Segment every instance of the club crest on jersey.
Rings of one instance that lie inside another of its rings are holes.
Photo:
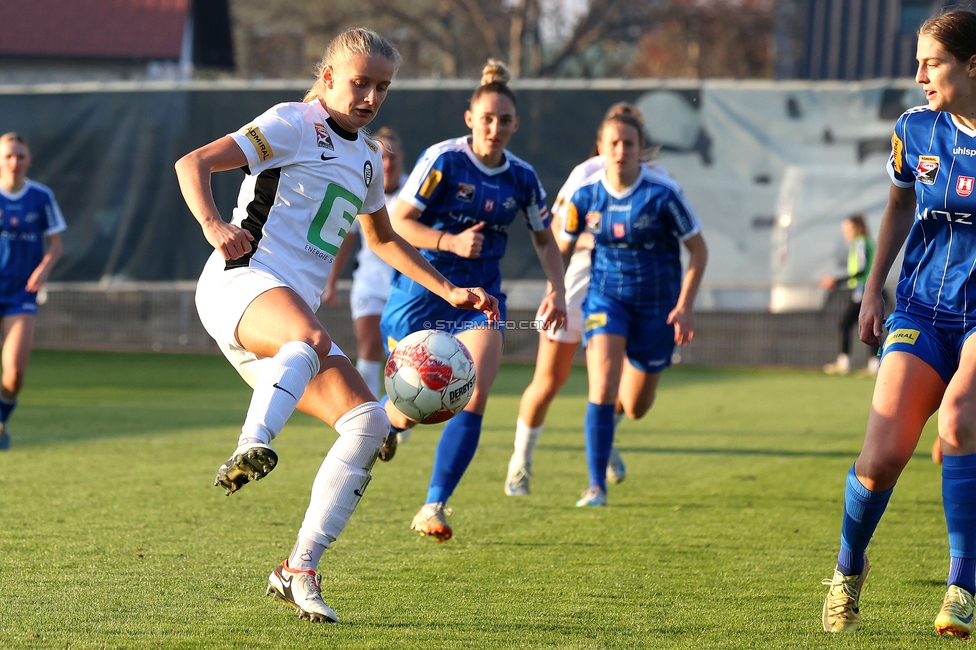
[[[938,156],[919,156],[919,162],[916,168],[916,176],[918,181],[923,184],[930,185],[934,185],[937,178],[940,165],[940,160]]]
[[[456,199],[460,200],[460,201],[469,203],[473,201],[475,192],[475,185],[464,183],[458,183],[458,190],[456,194]]]
[[[624,223],[618,223],[612,223],[612,228],[613,236],[618,239],[624,238],[626,234],[626,227]]]
[[[969,197],[974,188],[974,177],[966,176],[959,176],[957,180],[956,189],[957,194],[962,197]]]
[[[493,199],[486,199],[484,205],[484,211],[487,212],[492,212],[494,208],[495,202]]]
[[[599,230],[601,222],[602,217],[602,213],[597,211],[591,211],[586,213],[585,219],[586,225],[588,229],[594,231]]]
[[[328,131],[325,125],[320,123],[313,123],[316,135],[317,145],[319,148],[323,148],[334,151],[334,146]]]
[[[513,210],[517,207],[518,203],[514,196],[510,196],[502,203],[502,208],[507,211]]]
[[[363,171],[364,181],[367,188],[370,186],[372,180],[373,174],[373,168],[371,163],[368,159],[366,162],[365,160]]]

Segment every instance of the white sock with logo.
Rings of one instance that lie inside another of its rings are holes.
[[[339,436],[323,462],[313,483],[310,502],[299,535],[299,543],[296,548],[311,541],[327,548],[341,533],[359,502],[371,478],[370,471],[389,432],[390,422],[382,406],[375,402],[367,402],[350,410],[337,421],[334,427]],[[296,562],[306,562],[302,557],[296,557]],[[307,570],[315,570],[315,566],[309,566]]]
[[[356,368],[365,381],[372,394],[378,399],[380,394],[380,381],[382,362],[376,361],[370,361],[363,359],[357,359]]]
[[[535,448],[544,426],[530,427],[520,418],[517,421],[516,432],[514,444],[514,452],[509,465],[509,473],[515,472],[524,464],[532,465],[533,457]]]
[[[304,342],[294,341],[282,345],[276,355],[268,360],[257,380],[239,440],[239,446],[252,442],[269,444],[282,429],[304,393],[308,383],[319,371],[320,363],[315,351]]]

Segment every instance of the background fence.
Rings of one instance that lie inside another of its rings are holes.
[[[39,310],[35,339],[37,348],[217,353],[217,347],[203,328],[196,313],[193,282],[173,283],[135,283],[106,288],[95,283],[51,283],[45,290]],[[785,313],[709,311],[696,312],[697,334],[691,345],[680,349],[682,363],[710,365],[819,366],[836,358],[839,338],[837,324],[849,298],[846,292],[831,293],[824,310]],[[348,301],[349,281],[340,282],[339,307],[322,307],[317,314],[335,340],[350,357],[355,357],[356,347]],[[510,321],[530,321],[534,315],[543,284],[523,281],[506,284]],[[504,359],[530,362],[535,359],[538,333],[527,327],[506,332]],[[852,353],[852,368],[865,365],[867,346],[857,343]]]

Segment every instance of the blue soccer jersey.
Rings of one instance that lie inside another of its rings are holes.
[[[605,170],[595,171],[563,206],[561,237],[572,241],[585,230],[594,234],[595,244],[589,290],[611,298],[622,303],[665,314],[674,308],[680,293],[681,277],[680,242],[700,233],[701,223],[676,182],[664,175],[642,167],[638,180],[623,192],[617,192],[607,184]]]
[[[18,193],[10,194],[0,188],[0,299],[24,292],[27,281],[45,255],[45,237],[65,230],[66,224],[52,192],[48,187],[28,179],[24,187]]]
[[[939,324],[970,327],[976,324],[976,198],[973,193],[976,176],[976,132],[955,123],[949,113],[932,111],[925,106],[908,110],[898,119],[892,139],[892,154],[888,163],[888,172],[895,185],[905,188],[914,186],[917,199],[915,219],[906,243],[903,266],[897,288],[897,309]]]
[[[425,249],[420,252],[434,267],[457,286],[482,286],[485,278],[498,276],[499,261],[506,251],[508,226],[521,214],[530,230],[538,232],[548,228],[550,219],[543,188],[532,166],[505,150],[503,164],[496,168],[489,168],[479,161],[472,151],[467,136],[435,144],[422,154],[399,196],[422,212],[419,222],[434,229],[451,234],[457,234],[479,223],[485,224],[481,232],[484,236],[480,257],[473,259],[463,258],[448,252]],[[393,284],[405,289],[412,281],[395,272]]]

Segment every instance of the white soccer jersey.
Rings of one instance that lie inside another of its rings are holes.
[[[385,300],[389,294],[392,272],[392,268],[370,249],[366,246],[359,220],[354,223],[353,228],[360,236],[360,248],[357,254],[357,267],[353,274],[354,290],[361,295],[367,295]],[[402,175],[399,181],[397,189],[390,193],[385,195],[386,207],[390,213],[398,200],[399,192],[409,177]]]
[[[344,131],[327,113],[319,100],[308,103],[285,103],[274,106],[238,132],[230,134],[245,153],[249,163],[231,222],[254,235],[251,253],[223,264],[225,269],[251,267],[272,273],[294,290],[313,310],[317,309],[339,246],[358,213],[373,213],[384,205],[382,160],[378,145],[357,132]]]

